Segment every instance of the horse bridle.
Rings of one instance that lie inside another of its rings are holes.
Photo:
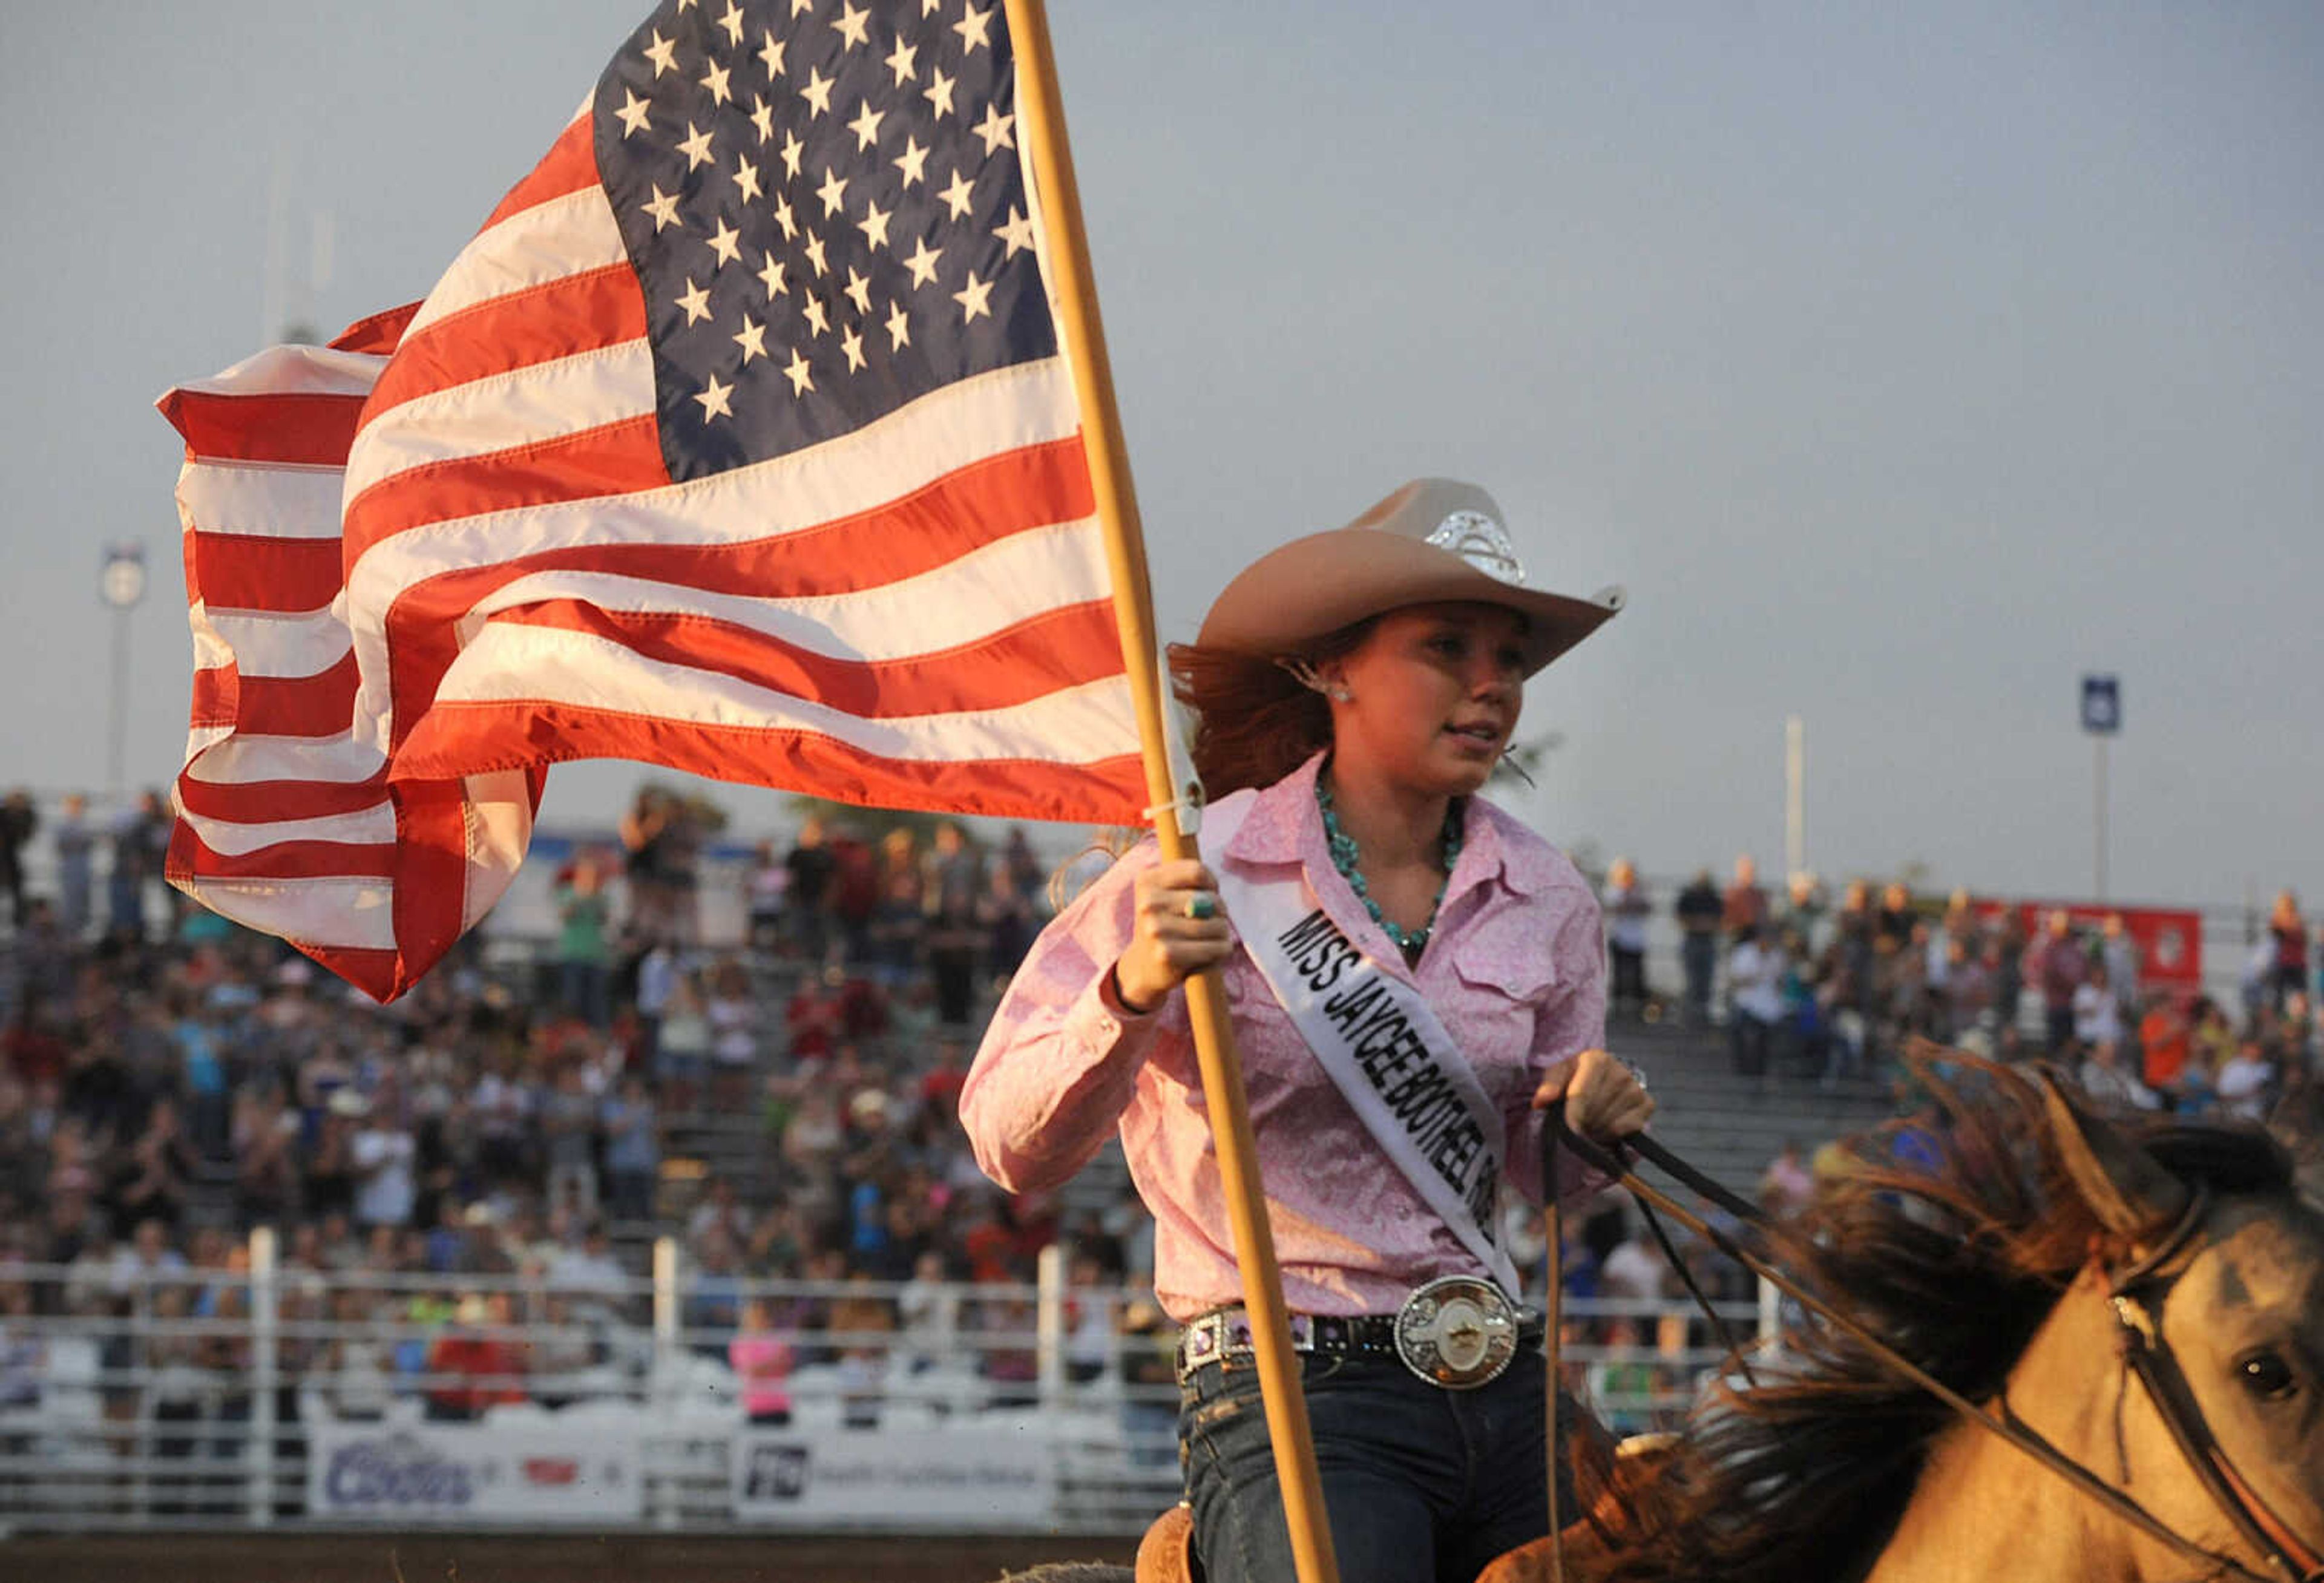
[[[2161,1327],[2160,1311],[2181,1272],[2160,1273],[2192,1238],[2210,1203],[2209,1187],[2199,1181],[2172,1231],[2155,1247],[2123,1271],[2110,1274],[2108,1300],[2118,1352],[2128,1372],[2137,1378],[2183,1459],[2239,1533],[2286,1577],[2308,1583],[2324,1581],[2324,1556],[2302,1540],[2273,1509],[2238,1469],[2212,1431]]]
[[[1558,1105],[1545,1118],[1542,1146],[1545,1199],[1554,1204],[1556,1150],[1566,1147],[1651,1211],[1658,1209],[1857,1341],[1879,1363],[1934,1395],[1960,1416],[1998,1436],[2142,1532],[2206,1568],[2203,1578],[2231,1578],[2254,1583],[2324,1583],[2324,1557],[2289,1528],[2241,1474],[2219,1445],[2141,1292],[2158,1291],[2165,1297],[2172,1280],[2160,1273],[2191,1241],[2211,1202],[2208,1187],[2198,1182],[2184,1212],[2162,1241],[2123,1270],[2108,1273],[2108,1303],[2126,1367],[2135,1375],[2189,1466],[2242,1537],[2265,1558],[2276,1574],[2262,1574],[2181,1534],[2016,1418],[2004,1396],[1992,1410],[1976,1404],[1896,1352],[1855,1318],[1822,1299],[1636,1173],[1629,1156],[1643,1156],[1748,1224],[1766,1225],[1764,1214],[1641,1134],[1611,1151],[1570,1129]],[[1553,1478],[1551,1553],[1554,1578],[1563,1573]],[[1548,1339],[1554,1393],[1557,1321],[1554,1308]]]

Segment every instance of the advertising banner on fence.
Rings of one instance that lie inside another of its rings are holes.
[[[2038,938],[2052,910],[2068,912],[2075,930],[2085,937],[2097,936],[2108,915],[2119,913],[2136,950],[2140,986],[2146,989],[2163,988],[2192,993],[2202,989],[2202,914],[2194,910],[2111,906],[2099,903],[1983,899],[1976,903],[1976,911],[1987,917],[2009,909],[2021,913],[2030,937]]]
[[[1057,1480],[1047,1438],[1025,1431],[966,1427],[934,1431],[855,1431],[812,1435],[754,1431],[737,1436],[731,1460],[735,1518],[742,1522],[809,1526],[874,1522],[881,1527],[944,1530],[1042,1527],[1053,1521]]]
[[[308,1512],[318,1520],[410,1524],[431,1522],[618,1524],[638,1522],[644,1513],[638,1434],[598,1419],[581,1430],[541,1423],[506,1426],[485,1423],[365,1424],[318,1423],[310,1428],[308,1463]]]

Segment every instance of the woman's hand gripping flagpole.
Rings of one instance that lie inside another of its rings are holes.
[[[1166,863],[1199,857],[1178,813],[1191,790],[1174,782],[1142,534],[1111,381],[1042,0],[1007,0],[1008,24],[1018,64],[1017,102],[1047,246],[1044,255],[1082,412],[1085,455],[1109,554],[1118,626],[1135,703],[1157,835]],[[1338,1573],[1261,1183],[1241,1069],[1215,963],[1185,980],[1187,1005],[1213,1127],[1293,1553],[1300,1583],[1337,1583]]]

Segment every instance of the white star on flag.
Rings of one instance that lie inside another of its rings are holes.
[[[705,391],[692,398],[704,407],[704,422],[719,416],[732,417],[732,410],[729,399],[733,388],[731,384],[723,384],[714,374],[708,381]]]
[[[966,289],[952,294],[954,300],[962,304],[964,310],[964,325],[973,322],[978,317],[990,315],[989,299],[995,282],[982,281],[973,269],[968,275]]]

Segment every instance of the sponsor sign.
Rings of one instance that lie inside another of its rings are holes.
[[[2199,911],[2145,907],[2112,907],[2093,903],[1980,900],[1975,904],[1977,913],[1988,917],[2014,909],[2023,916],[2030,937],[2039,941],[2049,913],[2062,909],[2070,915],[2078,934],[2095,939],[2107,916],[2119,912],[2137,953],[2141,989],[2165,989],[2194,994],[2202,990],[2202,917]]]
[[[862,1523],[894,1529],[1044,1528],[1054,1521],[1057,1480],[1047,1438],[1034,1432],[965,1427],[935,1431],[853,1431],[813,1435],[752,1431],[736,1436],[731,1459],[734,1516],[740,1522],[811,1527]]]
[[[309,1513],[324,1520],[408,1524],[432,1522],[616,1524],[638,1521],[644,1514],[638,1436],[602,1422],[592,1422],[586,1433],[558,1430],[553,1424],[431,1423],[405,1425],[323,1423],[311,1427],[308,1459]]]

